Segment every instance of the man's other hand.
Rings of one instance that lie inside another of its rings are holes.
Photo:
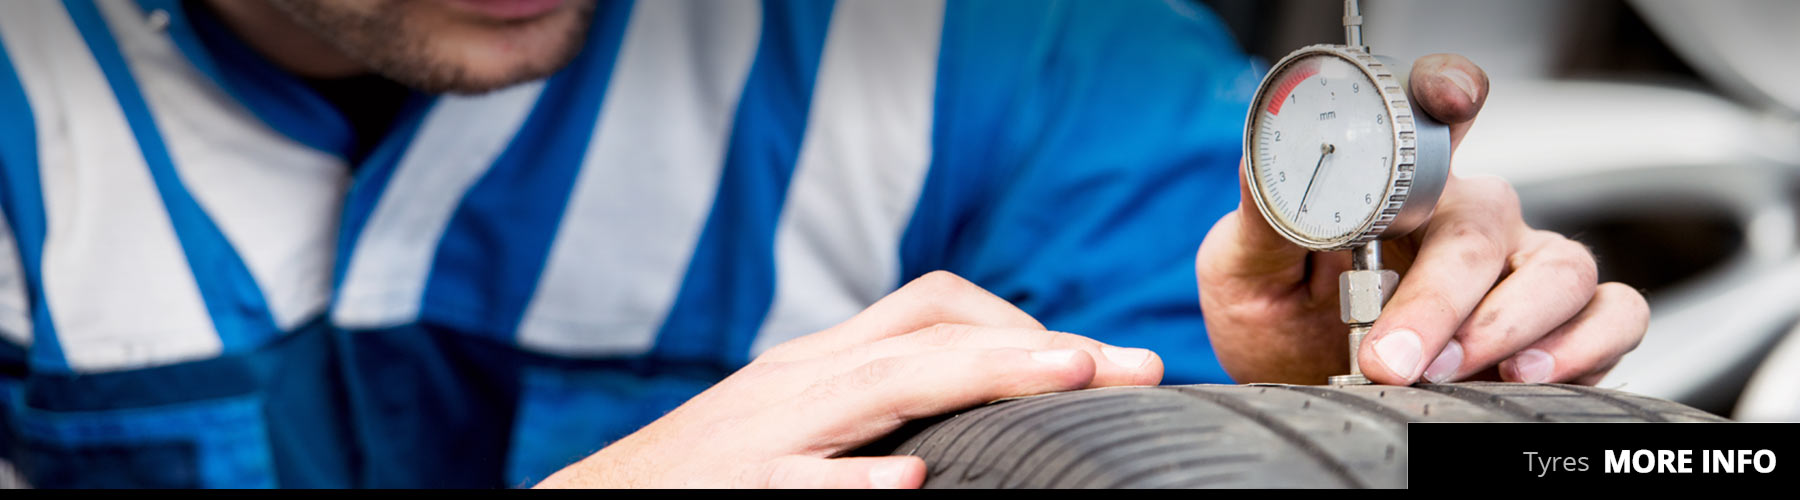
[[[1149,350],[1109,346],[1078,335],[1046,331],[1038,321],[998,297],[948,272],[937,272],[919,278],[838,326],[778,345],[736,373],[646,427],[546,479],[537,487],[586,487],[917,488],[927,472],[923,460],[908,456],[844,458],[840,455],[890,433],[909,420],[942,414],[1005,398],[1094,387],[1157,384],[1164,373],[1161,359]]]

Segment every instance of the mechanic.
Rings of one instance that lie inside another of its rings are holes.
[[[622,486],[917,487],[926,467],[917,457],[833,458],[915,419],[1007,397],[1101,386],[1238,381],[1318,383],[1344,365],[1334,283],[1348,256],[1308,253],[1277,236],[1243,199],[1237,179],[1243,111],[1262,71],[1208,12],[1184,1],[220,0],[70,0],[0,3],[0,410],[0,455],[35,486],[368,487]],[[1386,250],[1406,278],[1359,354],[1368,377],[1385,384],[1471,379],[1593,383],[1644,335],[1648,311],[1638,292],[1620,284],[1597,285],[1594,260],[1581,244],[1526,226],[1510,186],[1494,178],[1452,177],[1431,225]],[[1435,55],[1415,63],[1413,92],[1462,139],[1487,95],[1487,76],[1464,57]]]

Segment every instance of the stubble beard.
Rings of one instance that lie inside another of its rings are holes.
[[[463,64],[435,52],[429,40],[430,33],[422,33],[405,22],[406,0],[380,3],[376,11],[361,16],[322,7],[325,3],[312,0],[273,0],[270,2],[300,25],[319,36],[348,57],[361,63],[371,71],[413,89],[428,93],[479,94],[549,76],[567,65],[582,50],[595,8],[591,2],[579,2],[574,13],[576,20],[552,35],[558,39],[548,49],[519,59],[520,63],[496,75],[478,75]],[[541,19],[489,24],[497,29],[525,29],[529,23],[549,21]]]

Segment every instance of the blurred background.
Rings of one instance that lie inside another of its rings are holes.
[[[1460,52],[1485,68],[1491,78],[1490,98],[1452,163],[1458,175],[1491,174],[1508,178],[1519,190],[1529,223],[1571,236],[1596,252],[1602,281],[1622,281],[1642,290],[1652,306],[1652,321],[1645,341],[1599,385],[1669,399],[1739,420],[1800,422],[1800,161],[1800,2],[1785,0],[1508,0],[1363,0],[1365,41],[1375,53],[1408,61],[1433,52]],[[1343,43],[1341,0],[1197,0],[1224,18],[1246,50],[1271,62],[1300,46],[1316,43]]]

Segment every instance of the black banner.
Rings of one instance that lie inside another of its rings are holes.
[[[1800,485],[1800,424],[1776,423],[1409,423],[1409,485],[1413,488],[1467,488],[1472,484],[1506,487],[1571,486],[1741,485],[1762,484]]]

